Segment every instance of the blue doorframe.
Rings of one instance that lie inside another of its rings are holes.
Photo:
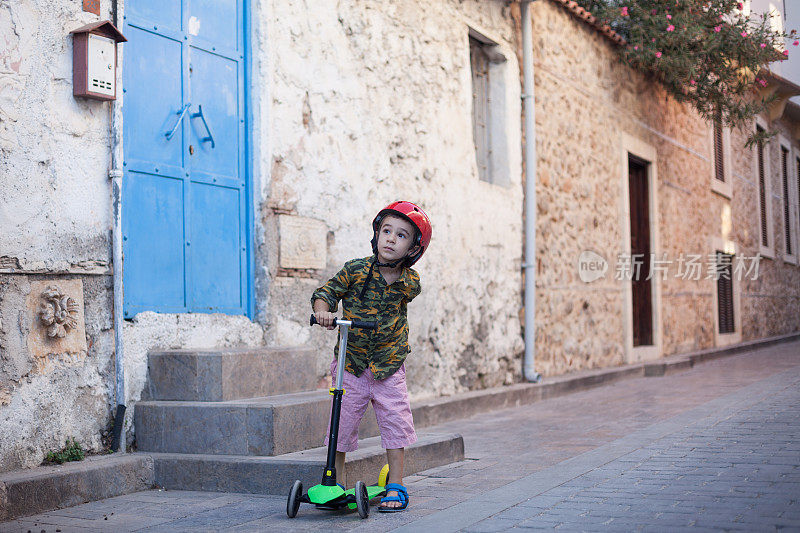
[[[215,312],[255,316],[253,239],[254,231],[254,204],[252,180],[252,114],[248,99],[251,80],[250,34],[252,30],[249,0],[127,0],[123,31],[132,37],[126,45],[123,71],[124,109],[123,239],[125,258],[125,317],[147,310],[162,312]]]
[[[254,27],[252,23],[253,17],[252,0],[243,0],[243,11],[244,27],[243,40],[244,59],[243,64],[244,74],[243,78],[244,96],[243,100],[244,110],[244,170],[246,178],[246,215],[245,232],[247,245],[246,260],[246,315],[252,320],[255,316],[255,260],[254,256],[255,226],[255,195],[253,163],[254,151],[253,129],[255,125],[255,119],[250,99],[251,90],[253,80],[252,75],[253,62],[252,53],[252,42]]]

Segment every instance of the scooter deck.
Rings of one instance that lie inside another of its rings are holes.
[[[385,494],[385,487],[377,485],[372,486],[367,486],[366,489],[367,489],[368,501],[381,495]],[[351,495],[355,498],[354,488],[345,492],[345,494]],[[356,509],[356,502],[347,504],[349,509]]]
[[[300,501],[307,503],[315,503],[318,509],[333,510],[342,509],[346,506],[347,508],[352,510],[356,509],[355,489],[353,488],[346,491],[339,496],[327,502],[311,502],[306,493]],[[376,485],[366,487],[369,501],[385,493],[385,487]]]

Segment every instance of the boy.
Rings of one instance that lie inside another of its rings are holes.
[[[404,464],[404,448],[416,441],[405,379],[404,361],[409,351],[406,305],[421,292],[418,272],[410,268],[423,254],[429,245],[432,231],[428,216],[412,202],[397,201],[382,209],[373,221],[372,256],[348,261],[338,274],[313,293],[311,300],[314,313],[319,324],[332,330],[337,303],[342,300],[344,320],[377,320],[379,329],[372,331],[353,329],[349,335],[345,369],[336,369],[336,357],[330,366],[335,381],[337,371],[343,371],[345,394],[343,398],[336,458],[336,471],[344,474],[345,452],[357,450],[358,427],[368,405],[372,401],[389,465],[386,497],[382,499],[379,511],[389,512],[405,510],[409,502],[408,493],[402,483]]]

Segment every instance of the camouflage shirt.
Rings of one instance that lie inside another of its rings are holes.
[[[362,301],[358,297],[366,281],[374,256],[348,261],[338,273],[321,287],[315,290],[311,298],[312,305],[317,298],[328,302],[331,312],[335,312],[341,299],[343,310],[343,318],[349,320],[377,320],[379,327],[375,330],[351,329],[349,333],[345,369],[356,376],[360,376],[365,369],[369,368],[376,379],[384,379],[392,375],[403,363],[410,349],[408,342],[407,304],[421,292],[420,278],[416,271],[408,267],[404,267],[398,279],[392,285],[387,284],[377,267],[373,269],[370,283]],[[338,341],[333,352],[338,356]]]

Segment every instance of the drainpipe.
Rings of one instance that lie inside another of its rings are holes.
[[[121,68],[117,68],[117,99],[111,103],[111,168],[109,172],[112,188],[112,209],[113,219],[112,242],[113,284],[113,322],[115,342],[115,390],[116,410],[112,435],[112,451],[125,453],[126,449],[123,436],[126,407],[126,395],[123,338],[123,267],[121,213],[122,189],[122,101]],[[120,20],[118,1],[114,0],[112,4],[113,17],[115,24]],[[122,46],[117,46],[117,65],[122,65]]]
[[[523,365],[523,375],[527,381],[538,382],[542,377],[535,369],[535,303],[536,247],[536,184],[537,180],[536,161],[535,110],[533,64],[531,5],[534,0],[521,0],[521,19],[524,85],[522,98],[524,106],[525,154],[525,199],[524,203],[525,221],[525,254],[523,267],[525,278],[524,301],[525,318],[524,331],[524,341],[525,347]]]

